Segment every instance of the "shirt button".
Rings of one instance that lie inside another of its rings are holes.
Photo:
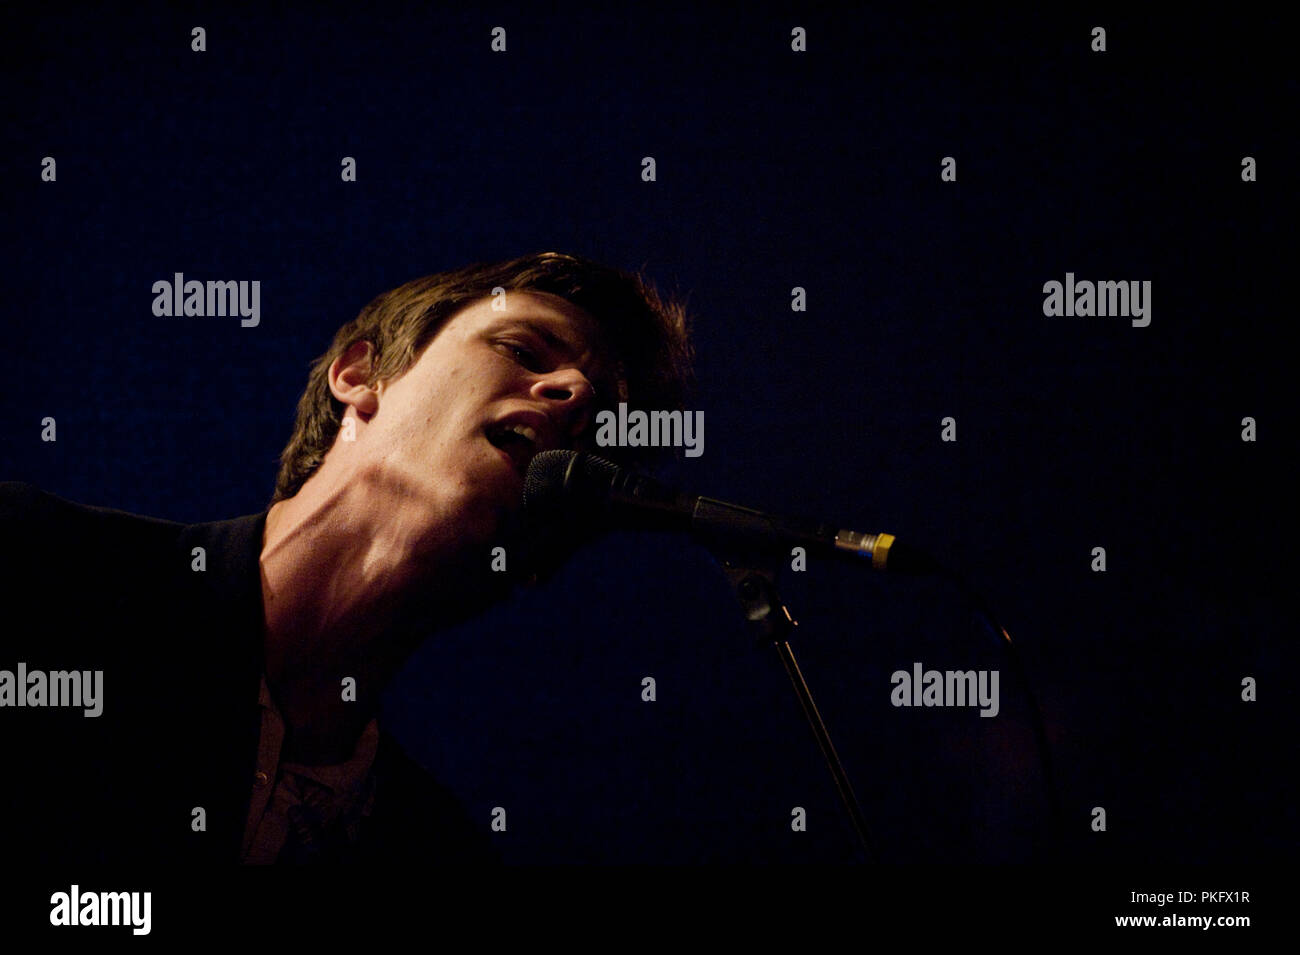
[[[264,787],[269,781],[269,775],[262,771],[257,771],[254,776],[255,785],[258,787]]]

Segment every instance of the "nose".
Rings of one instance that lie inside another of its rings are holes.
[[[539,378],[529,390],[530,396],[543,403],[561,430],[561,437],[576,438],[586,427],[589,422],[590,411],[595,399],[595,388],[578,368],[561,368],[547,373]]]

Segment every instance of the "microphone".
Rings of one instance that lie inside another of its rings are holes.
[[[585,452],[552,449],[533,456],[526,473],[523,500],[530,513],[561,520],[591,524],[606,530],[615,528],[686,532],[706,543],[733,544],[786,551],[797,545],[811,554],[868,563],[874,569],[893,573],[922,574],[945,572],[942,566],[923,552],[902,543],[888,533],[862,533],[819,522],[777,516],[716,499],[682,492],[657,480]]]

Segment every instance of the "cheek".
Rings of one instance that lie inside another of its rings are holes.
[[[387,446],[386,452],[425,460],[437,459],[445,464],[466,463],[447,460],[447,456],[472,455],[475,441],[483,437],[482,429],[493,413],[492,403],[507,395],[511,386],[492,356],[470,356],[457,348],[426,352],[415,368],[394,383],[388,392],[386,408],[381,398],[381,412],[392,409],[380,440]]]
[[[385,454],[410,462],[421,468],[431,468],[446,478],[457,477],[477,458],[475,443],[482,435],[481,422],[484,415],[481,406],[464,393],[456,394],[448,390],[422,395],[419,405],[403,408],[401,416],[395,416],[391,427],[382,439]]]

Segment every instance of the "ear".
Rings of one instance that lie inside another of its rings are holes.
[[[378,410],[378,389],[368,384],[374,352],[372,343],[362,340],[354,343],[341,355],[334,360],[329,369],[328,380],[330,391],[337,400],[353,409],[364,422]]]

